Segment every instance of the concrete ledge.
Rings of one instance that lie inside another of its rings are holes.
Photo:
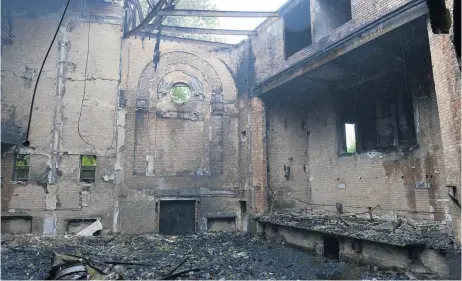
[[[454,259],[454,253],[429,248],[422,244],[408,245],[404,246],[384,243],[362,239],[358,239],[346,236],[341,233],[330,233],[263,221],[258,222],[262,234],[271,241],[277,243],[283,243],[314,252],[319,255],[323,255],[332,254],[332,248],[337,249],[335,254],[339,260],[358,264],[376,266],[381,269],[391,269],[395,270],[408,271],[428,277],[433,278],[449,278],[454,270],[460,271],[460,262],[458,268],[454,268],[454,262],[451,266],[451,260]],[[460,261],[460,252],[455,251],[458,257]],[[328,245],[333,243],[338,245]]]

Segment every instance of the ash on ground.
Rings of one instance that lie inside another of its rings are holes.
[[[125,280],[160,279],[164,277],[183,261],[187,259],[176,271],[195,270],[175,278],[180,279],[212,279],[219,280],[232,279],[236,280],[251,279],[284,279],[288,280],[303,279],[321,279],[404,280],[409,279],[404,273],[375,271],[362,267],[318,256],[312,253],[281,245],[277,245],[248,234],[225,232],[180,236],[166,236],[154,234],[82,237],[72,236],[2,235],[1,272],[2,280],[34,280],[45,279],[52,266],[53,252],[77,255],[102,263],[113,262],[117,264],[113,269],[122,275]],[[118,264],[116,263],[137,263],[139,265]]]

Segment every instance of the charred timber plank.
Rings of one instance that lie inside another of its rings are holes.
[[[177,9],[175,10],[160,10],[158,13],[159,16],[189,16],[212,17],[253,17],[251,18],[260,17],[279,17],[279,12],[265,12],[243,11],[225,11],[203,10],[191,10]]]

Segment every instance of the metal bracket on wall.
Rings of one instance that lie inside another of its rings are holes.
[[[447,185],[446,187],[448,187],[448,195],[456,205],[460,208],[461,208],[461,206],[459,200],[454,196],[456,196],[457,188],[456,186]],[[451,189],[452,191],[453,194],[451,194]]]

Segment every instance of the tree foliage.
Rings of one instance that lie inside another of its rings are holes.
[[[354,141],[353,144],[352,142],[348,148],[347,146],[347,153],[352,154],[352,153],[356,153],[356,144]]]
[[[191,95],[190,90],[190,88],[186,85],[181,84],[177,85],[174,85],[172,91],[172,101],[176,103],[183,103],[183,104],[189,101]]]
[[[28,167],[30,162],[30,155],[17,155],[16,157],[15,166],[18,167]]]
[[[166,25],[183,27],[206,28],[217,28],[219,25],[219,20],[215,17],[192,17],[182,16],[180,17],[165,17],[161,24]],[[217,9],[216,5],[212,4],[210,0],[180,0],[175,8],[178,9],[205,10],[215,10]],[[167,32],[162,32],[162,34],[185,38],[196,39],[221,42],[224,41],[223,39],[213,35],[207,34],[187,34]],[[143,14],[146,15],[149,10],[149,6],[146,0],[141,0],[140,2],[143,10]]]
[[[82,156],[81,159],[81,166],[96,166],[96,156]]]

